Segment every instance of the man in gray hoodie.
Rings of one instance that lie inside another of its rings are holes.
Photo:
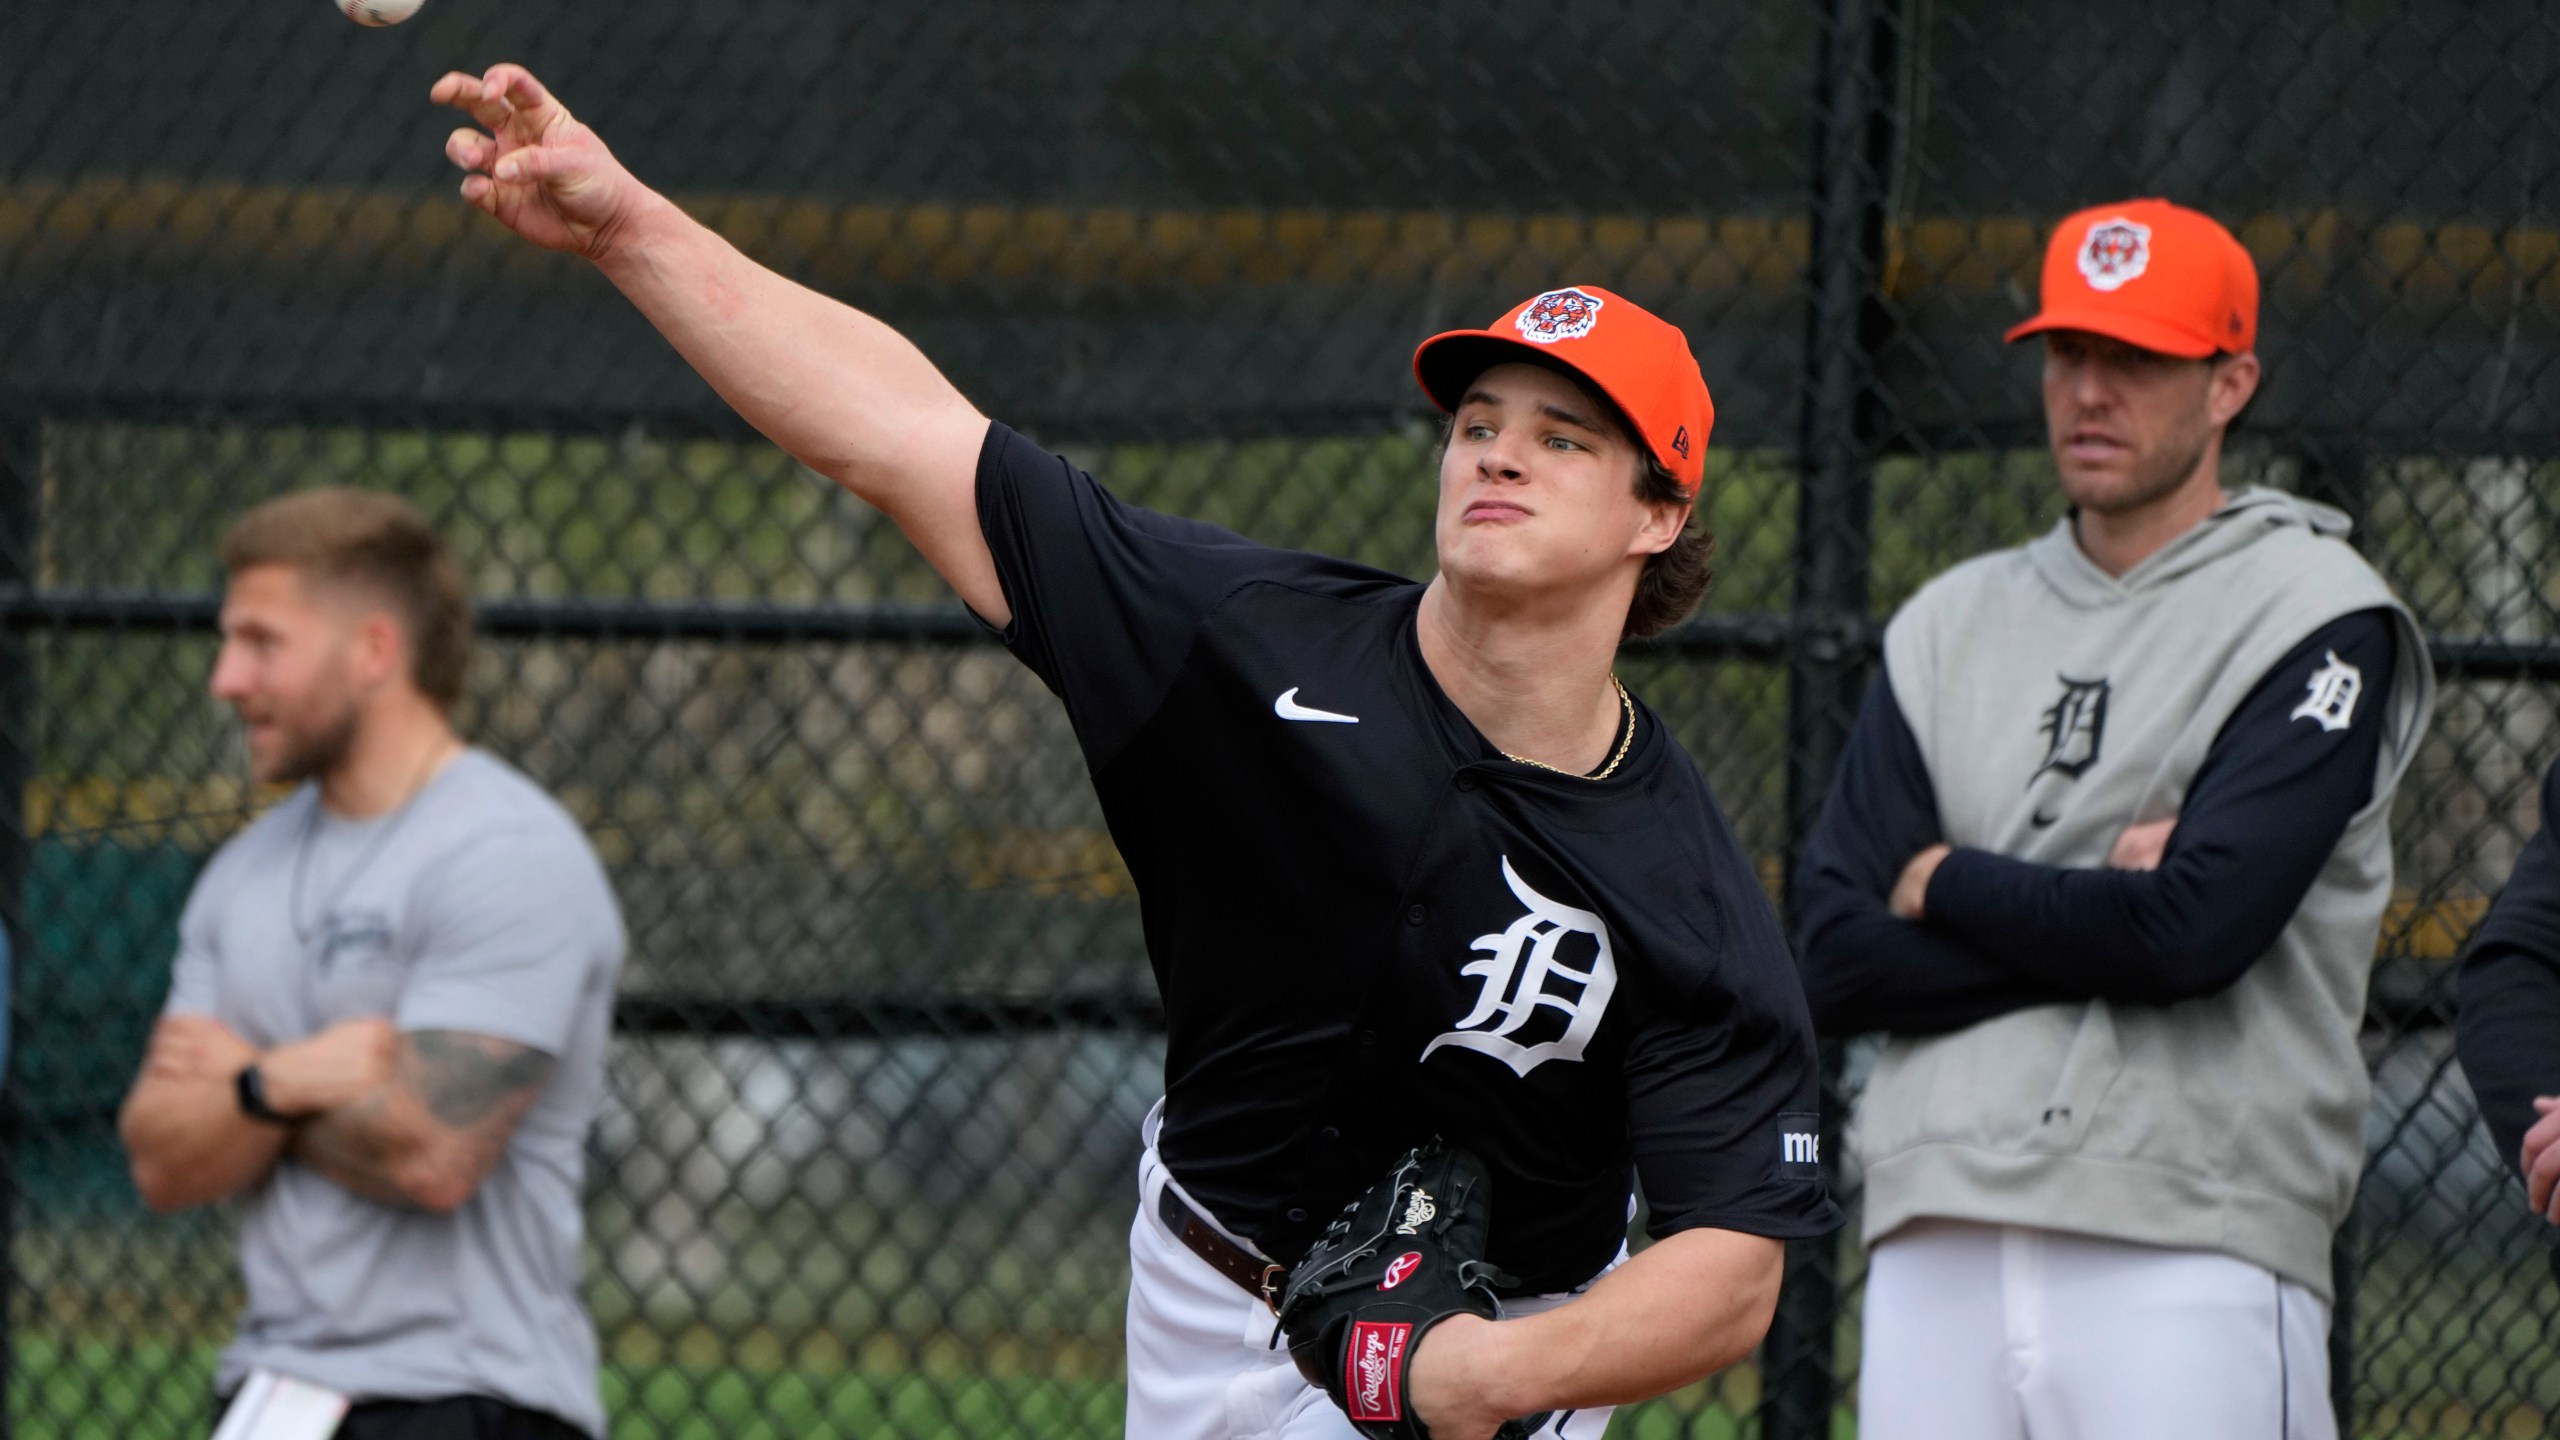
[[[2043,394],[2056,470],[2072,511],[2041,539],[1958,565],[1917,593],[1888,626],[1881,665],[1798,877],[1805,979],[1819,1029],[1884,1035],[1850,1135],[1865,1172],[1866,1291],[1860,1409],[1865,1440],[2335,1436],[2325,1377],[2331,1241],[2360,1175],[2368,1079],[2356,1044],[2372,953],[2391,886],[2390,800],[2422,733],[2434,683],[2409,613],[2350,547],[2338,512],[2263,488],[2226,494],[2218,476],[2223,433],[2256,391],[2256,270],[2234,236],[2197,211],[2146,199],[2084,211],[2063,221],[2045,256],[2041,312],[2008,337],[2044,336]]]

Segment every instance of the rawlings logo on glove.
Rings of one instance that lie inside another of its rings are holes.
[[[1389,1422],[1402,1419],[1401,1372],[1412,1328],[1411,1324],[1358,1321],[1352,1326],[1351,1367],[1359,1382],[1345,1409],[1353,1420]]]
[[[1429,1431],[1406,1405],[1410,1359],[1433,1325],[1457,1313],[1497,1318],[1496,1288],[1512,1282],[1482,1258],[1490,1225],[1489,1185],[1479,1160],[1435,1141],[1402,1157],[1385,1178],[1349,1206],[1291,1271],[1277,1311],[1294,1360],[1309,1382],[1325,1390],[1363,1435],[1375,1440],[1428,1440]],[[1505,1423],[1496,1440],[1523,1440],[1545,1422],[1544,1414]]]
[[[1388,1264],[1378,1287],[1381,1291],[1392,1290],[1418,1267],[1422,1259],[1421,1253],[1409,1251]]]

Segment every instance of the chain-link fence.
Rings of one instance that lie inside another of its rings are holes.
[[[7,1415],[30,1435],[182,1436],[205,1426],[211,1360],[239,1300],[222,1217],[149,1218],[126,1181],[111,1122],[166,981],[176,911],[198,867],[258,806],[223,711],[205,697],[220,525],[259,497],[323,481],[390,487],[420,500],[463,551],[485,615],[466,728],[564,799],[610,863],[634,938],[588,1181],[589,1279],[617,1436],[1117,1434],[1120,1313],[1138,1123],[1160,1080],[1162,1042],[1129,891],[1056,704],[969,624],[891,528],[747,435],[593,273],[514,245],[453,198],[425,88],[443,68],[526,60],[632,164],[763,259],[906,328],[976,400],[1148,504],[1410,572],[1429,565],[1431,431],[1403,365],[1412,341],[1559,281],[1610,285],[1684,325],[1720,402],[1710,475],[1722,577],[1701,618],[1625,667],[1707,769],[1774,886],[1828,779],[1884,615],[1937,568],[2038,531],[2059,513],[2027,355],[1996,340],[2030,306],[2043,231],[2081,203],[2165,193],[2232,223],[2261,265],[2267,375],[2233,468],[2335,504],[2432,633],[2445,699],[2398,808],[2399,885],[2374,983],[2372,1165],[2338,1255],[2337,1398],[2352,1436],[2518,1436],[2560,1427],[2555,1291],[2532,1224],[2450,1058],[2448,965],[2533,824],[2532,784],[2560,752],[2560,53],[2560,18],[2535,0],[2430,7],[2250,0],[2046,8],[1976,0],[1460,5],[641,0],[625,5],[436,0],[403,29],[360,32],[316,1],[20,0],[0,13],[0,657],[0,859],[0,911],[17,939]],[[1828,1435],[1852,1413],[1858,1250],[1851,1238],[1796,1250],[1778,1327],[1756,1362],[1620,1418],[1621,1436]]]

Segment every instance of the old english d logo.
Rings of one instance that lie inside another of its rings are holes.
[[[2030,778],[2030,785],[2048,771],[2056,771],[2074,780],[2096,763],[2100,756],[2111,684],[2105,678],[2089,681],[2059,675],[2064,691],[2052,706],[2043,712],[2041,729],[2048,743],[2044,758]]]
[[[2288,720],[2310,718],[2326,733],[2350,728],[2362,685],[2361,669],[2329,650],[2326,654],[2326,663],[2308,678],[2308,696],[2289,714]]]
[[[1579,1061],[1598,1028],[1615,987],[1616,975],[1609,932],[1599,915],[1548,899],[1529,886],[1504,856],[1502,877],[1527,911],[1503,931],[1478,937],[1470,947],[1486,956],[1462,967],[1459,973],[1479,978],[1482,987],[1471,1012],[1427,1045],[1419,1058],[1426,1060],[1443,1046],[1473,1050],[1501,1061],[1522,1077],[1547,1060]],[[1526,1046],[1510,1038],[1543,1009],[1559,1011],[1568,1021],[1560,1037]],[[1560,953],[1567,939],[1580,936],[1592,946],[1587,969],[1574,969]]]

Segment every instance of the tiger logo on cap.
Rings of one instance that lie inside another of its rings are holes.
[[[2078,268],[2092,288],[2109,293],[2143,274],[2148,264],[2151,228],[2120,216],[2092,224],[2078,256]]]
[[[1522,336],[1531,342],[1543,345],[1580,337],[1590,332],[1604,303],[1602,299],[1575,288],[1567,288],[1543,293],[1521,311],[1515,323]]]

